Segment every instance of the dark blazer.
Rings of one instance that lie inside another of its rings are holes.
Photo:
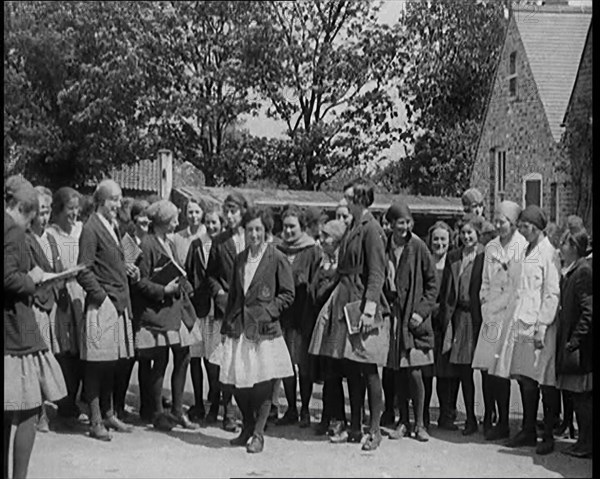
[[[144,237],[140,246],[142,253],[139,264],[140,274],[140,280],[131,287],[137,296],[135,307],[136,327],[143,327],[156,332],[179,331],[182,321],[190,330],[193,326],[195,321],[195,313],[185,287],[175,296],[166,296],[164,292],[164,286],[150,280],[155,270],[168,262],[170,258],[157,238],[155,234],[149,234]],[[186,279],[180,279],[181,284],[185,285]],[[176,255],[174,260],[179,264]],[[176,251],[172,246],[174,256]]]
[[[85,264],[89,266],[77,275],[78,282],[86,292],[86,310],[89,305],[100,306],[104,300],[108,296],[115,306],[118,313],[122,313],[127,309],[131,316],[131,307],[129,287],[129,283],[125,267],[125,259],[122,247],[117,244],[100,219],[97,213],[93,213],[83,227],[79,242],[79,251],[78,264]],[[120,235],[117,228],[117,235],[120,242]]]
[[[409,231],[408,236],[394,275],[394,292],[391,283],[389,270],[384,291],[394,311],[395,321],[391,337],[392,345],[390,352],[391,365],[398,366],[401,352],[414,348],[424,350],[432,349],[434,345],[434,337],[432,323],[432,313],[438,293],[438,289],[434,263],[428,248],[424,241]],[[389,267],[389,262],[395,263],[392,235],[387,239],[386,252]],[[423,317],[423,322],[416,328],[410,327],[410,320],[414,312]]]
[[[318,268],[320,261],[320,252],[317,245],[311,245],[299,251],[292,265],[292,273],[294,281],[295,292],[294,303],[282,313],[281,322],[283,328],[289,328],[301,331],[304,337],[310,339],[314,325],[316,320],[316,316],[312,314],[311,309],[307,306],[308,300],[308,288],[310,283]]]
[[[54,266],[53,268],[48,261],[47,257],[34,233],[28,231],[26,238],[34,265],[38,266],[45,272],[60,272],[64,270],[58,254],[58,247],[55,238],[49,234],[47,235],[53,260]],[[51,311],[54,305],[60,298],[62,303],[68,300],[68,293],[64,284],[61,285],[54,283],[38,286],[34,295],[34,304],[42,310],[47,312]]]
[[[448,254],[442,279],[440,295],[440,313],[438,317],[440,318],[439,330],[445,333],[458,305],[458,295],[459,275],[463,248],[451,250]],[[473,344],[476,346],[482,323],[480,292],[482,281],[482,274],[485,257],[485,249],[482,244],[477,244],[477,253],[473,264],[469,289],[470,304],[469,307],[473,323]]]
[[[212,296],[207,271],[209,251],[204,246],[212,241],[209,236],[205,234],[193,240],[190,246],[186,260],[185,267],[188,279],[192,285],[193,291],[190,298],[194,307],[197,317],[202,318],[207,316],[210,312],[212,301]]]
[[[4,215],[4,334],[4,355],[24,355],[47,350],[46,346],[36,321],[32,308],[33,298],[36,288],[34,282],[27,274],[33,267],[29,249],[27,246],[25,230],[14,222],[13,218],[8,214]]]
[[[215,319],[221,319],[225,314],[227,299],[233,274],[233,268],[235,259],[237,254],[235,245],[233,239],[234,231],[230,230],[226,230],[215,237],[213,240],[207,266],[208,283],[210,288],[211,294],[215,300]],[[222,289],[226,294],[224,297],[217,297],[217,293]]]
[[[593,372],[593,332],[592,327],[593,305],[593,278],[591,262],[585,258],[580,258],[575,265],[561,280],[561,290],[558,323],[556,357],[556,374],[586,374]],[[567,342],[576,348],[569,353],[566,348]]]
[[[243,289],[244,267],[248,259],[249,247],[236,257],[233,270],[233,276],[221,333],[230,337],[239,338],[243,331],[250,340],[269,339],[283,335],[279,319],[283,311],[293,303],[294,297],[294,284],[291,267],[286,257],[271,244],[268,245],[246,294]]]

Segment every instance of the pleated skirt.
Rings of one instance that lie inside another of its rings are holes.
[[[257,341],[251,341],[243,334],[238,338],[224,337],[209,359],[211,363],[219,365],[220,369],[219,381],[223,384],[233,386],[237,388],[250,388],[261,382],[293,376],[294,372],[291,359],[283,337],[278,337],[271,339],[264,339]]]
[[[68,395],[62,371],[54,356],[48,350],[22,356],[4,355],[4,411],[30,410],[39,407],[46,401],[56,402]]]
[[[198,342],[190,346],[191,357],[209,359],[221,341],[221,333],[222,319],[216,319],[211,315],[202,318],[198,318],[197,323],[200,330],[201,341]]]

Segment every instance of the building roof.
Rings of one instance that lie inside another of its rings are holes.
[[[160,192],[160,178],[161,172],[160,167],[160,163],[158,159],[145,159],[131,165],[124,166],[111,170],[110,177],[116,181],[124,190],[131,190],[156,193]]]
[[[539,7],[532,13],[532,9],[515,10],[514,16],[548,121],[554,139],[559,143],[562,133],[561,127],[575,82],[585,44],[588,31],[591,25],[591,8],[549,8]]]
[[[196,188],[180,187],[173,190],[186,198],[195,197],[217,203],[222,204],[229,193],[234,190],[242,194],[250,201],[256,205],[275,207],[282,207],[289,203],[294,203],[302,207],[316,206],[326,209],[334,209],[343,196],[343,192],[301,191],[303,190],[255,189],[206,187]],[[384,212],[393,201],[401,197],[407,202],[413,213],[418,214],[431,214],[451,217],[464,214],[460,198],[435,197],[404,195],[376,194],[375,202],[370,209],[374,211]]]

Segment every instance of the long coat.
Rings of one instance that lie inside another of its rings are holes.
[[[354,218],[354,226],[346,233],[341,242],[337,272],[339,280],[337,291],[332,299],[331,308],[332,321],[345,321],[344,306],[350,302],[361,301],[361,311],[364,311],[366,300],[376,303],[375,324],[376,328],[367,334],[360,333],[347,336],[344,357],[357,362],[385,365],[389,348],[389,318],[390,312],[388,303],[383,293],[385,278],[385,233],[371,213],[367,211],[359,218]]]
[[[291,305],[294,299],[294,286],[291,267],[286,257],[271,244],[267,244],[266,249],[248,288],[244,294],[244,269],[248,259],[249,247],[236,257],[233,268],[233,275],[229,291],[226,313],[221,330],[222,334],[232,338],[239,338],[243,332],[249,340],[257,340],[270,339],[282,336],[280,317],[283,311]]]
[[[582,375],[593,372],[593,334],[592,327],[593,305],[593,279],[591,263],[585,258],[580,258],[561,280],[561,290],[557,337],[556,370],[557,374],[578,374]],[[571,352],[567,351],[566,346],[568,342],[577,348]]]
[[[441,313],[439,316],[441,322],[439,330],[444,331],[444,336],[451,336],[449,330],[452,326],[453,317],[459,305],[459,276],[462,259],[463,248],[462,247],[448,253],[441,285],[440,302]],[[484,264],[484,247],[479,243],[476,247],[476,255],[473,264],[469,286],[469,297],[470,299],[469,310],[473,327],[473,333],[472,344],[476,345],[482,322],[480,294],[482,279],[482,272]]]
[[[208,284],[210,289],[211,294],[215,301],[214,306],[215,319],[222,319],[224,315],[227,302],[227,294],[229,293],[231,280],[233,275],[234,263],[237,253],[236,246],[233,239],[234,230],[227,230],[214,237],[212,244],[207,265]],[[216,295],[221,289],[226,293],[224,297]]]
[[[558,253],[545,236],[536,247],[528,254],[524,251],[521,258],[522,264],[522,271],[515,298],[516,306],[513,324],[514,345],[510,370],[511,376],[515,377],[524,376],[535,380],[541,385],[554,386],[556,382],[555,365],[556,337],[556,320],[560,291],[559,282]],[[536,329],[542,325],[547,326],[544,344],[544,348],[536,352],[533,340]]]
[[[193,240],[189,248],[188,254],[185,263],[186,272],[193,289],[191,299],[198,318],[203,318],[210,314],[212,302],[212,297],[210,293],[210,287],[207,270],[208,262],[212,241],[208,234],[204,234]]]
[[[414,348],[426,351],[434,348],[434,336],[431,317],[438,293],[438,288],[434,263],[426,244],[416,235],[408,232],[408,237],[395,271],[392,287],[392,279],[388,278],[385,289],[386,295],[392,306],[394,321],[390,342],[388,366],[395,369],[399,368],[402,353]],[[409,324],[413,313],[417,313],[423,318],[423,322],[414,330]],[[392,236],[388,240],[387,253],[388,261],[395,262],[395,258],[392,250]],[[388,266],[388,277],[392,266]]]
[[[505,248],[501,245],[499,237],[494,238],[486,245],[485,250],[480,293],[482,325],[479,334],[472,364],[472,368],[486,370],[490,374],[509,379],[512,354],[513,341],[509,341],[516,305],[515,297],[520,278],[522,266],[521,257],[527,246],[527,240],[516,230]]]
[[[83,228],[80,238],[78,264],[86,264],[87,268],[78,274],[77,280],[86,292],[84,321],[81,342],[81,359],[91,361],[112,361],[121,358],[133,357],[133,331],[131,319],[131,305],[129,281],[125,268],[125,259],[118,232],[115,227],[118,244],[99,217],[99,213],[94,213],[89,218]]]

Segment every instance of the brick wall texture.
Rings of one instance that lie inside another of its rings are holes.
[[[551,198],[552,184],[557,183],[559,212],[558,222],[562,223],[566,216],[573,213],[573,197],[568,174],[558,166],[565,163],[566,159],[562,148],[553,139],[549,125],[514,17],[510,22],[486,116],[480,138],[471,180],[471,186],[480,189],[486,199],[486,216],[491,217],[496,205],[504,199],[513,201],[524,206],[524,178],[531,174],[540,174],[542,178],[542,207],[551,218],[550,206],[555,202]],[[504,150],[506,154],[506,184],[504,195],[499,195],[495,186],[495,159],[497,150]],[[509,76],[510,54],[516,51],[517,93],[516,97],[511,98],[509,94]]]

